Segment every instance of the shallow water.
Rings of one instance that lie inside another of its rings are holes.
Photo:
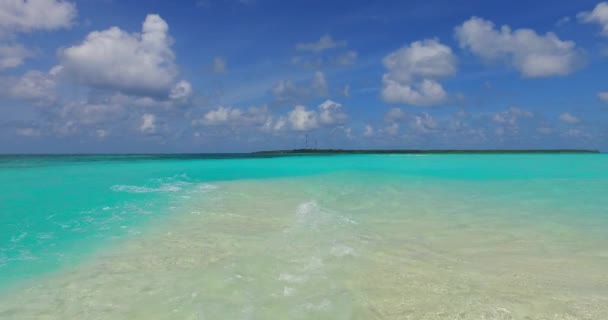
[[[84,216],[97,218],[80,220],[83,214],[65,212],[64,220],[81,225],[84,231],[53,229],[54,246],[22,243],[11,237],[10,246],[2,247],[6,256],[17,256],[10,250],[30,248],[39,269],[22,268],[28,260],[5,260],[3,275],[8,280],[0,294],[0,319],[558,319],[608,319],[608,220],[608,157],[600,155],[385,156],[295,157],[264,159],[173,159],[109,162],[62,163],[34,168],[51,172],[70,170],[80,178],[65,184],[97,187],[85,178],[93,169],[105,173],[99,192],[117,197],[97,200],[114,202]],[[120,208],[116,224],[105,219],[104,207]],[[41,222],[8,231],[32,233],[32,225],[45,226]],[[57,207],[50,198],[36,208]],[[11,174],[21,175],[12,165]],[[61,255],[61,264],[52,258]],[[13,209],[20,209],[12,198]]]

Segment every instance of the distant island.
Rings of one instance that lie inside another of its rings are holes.
[[[566,153],[570,154],[575,153],[601,153],[597,150],[571,149],[522,149],[518,150],[508,149],[481,149],[479,150],[437,149],[422,150],[414,149],[344,149],[294,149],[290,150],[274,150],[253,152],[253,154],[264,155],[277,155],[300,154],[530,154],[557,153]]]

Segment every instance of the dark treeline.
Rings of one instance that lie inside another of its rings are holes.
[[[359,150],[337,149],[293,149],[291,150],[282,150],[262,151],[254,152],[254,154],[267,155],[296,154],[523,154],[532,153],[536,154],[543,153],[600,153],[596,150],[568,149],[536,149],[522,150],[504,149],[468,150],[447,149],[427,150],[403,149],[381,149]]]

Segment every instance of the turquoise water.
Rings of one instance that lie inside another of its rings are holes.
[[[0,293],[12,298],[0,299],[0,318],[130,318],[251,319],[255,318],[472,319],[608,319],[608,155],[599,154],[514,154],[506,155],[367,155],[251,157],[247,155],[177,156],[0,156]]]

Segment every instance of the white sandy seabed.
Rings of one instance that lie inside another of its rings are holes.
[[[608,319],[608,240],[581,223],[571,225],[561,220],[539,219],[542,207],[523,202],[507,206],[505,199],[489,199],[486,191],[469,185],[374,183],[368,177],[339,175],[216,183],[217,189],[206,185],[194,192],[161,223],[148,226],[140,234],[100,252],[84,263],[38,278],[35,282],[20,286],[0,296],[0,319],[413,319],[496,319],[597,320]]]

